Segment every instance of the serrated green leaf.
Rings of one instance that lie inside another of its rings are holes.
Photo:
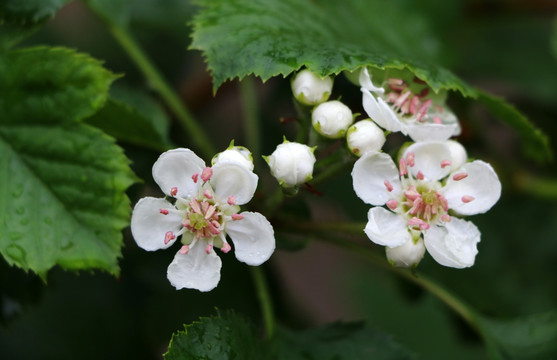
[[[81,118],[91,114],[103,105],[114,76],[103,68],[98,61],[66,49],[33,48],[0,55],[0,220],[0,251],[9,264],[33,271],[44,277],[47,271],[57,263],[67,269],[101,268],[116,275],[119,271],[117,261],[122,243],[121,230],[128,224],[130,208],[125,191],[135,178],[121,149],[114,144],[114,140],[101,132],[80,122]]]
[[[545,313],[537,314],[531,316],[508,320],[494,320],[482,319],[481,325],[486,335],[491,357],[495,359],[552,359],[557,353],[557,311],[553,310]]]
[[[242,317],[231,312],[227,312],[222,315],[200,319],[200,321],[185,326],[184,331],[179,331],[172,336],[168,351],[164,356],[164,360],[196,360],[200,359],[223,360],[231,360],[235,359],[250,360],[259,360],[269,358],[263,354],[266,351],[255,335],[255,329],[253,325]]]
[[[276,1],[224,0],[214,1],[202,0],[198,2],[205,8],[194,18],[193,48],[202,50],[213,76],[215,89],[228,79],[242,78],[252,73],[265,80],[278,75],[287,75],[303,66],[321,75],[337,74],[344,70],[352,71],[362,66],[373,66],[381,68],[407,68],[429,84],[436,91],[443,89],[460,91],[464,96],[475,96],[475,90],[447,70],[432,63],[436,53],[437,42],[429,33],[426,22],[402,8],[403,2],[386,4],[382,2],[353,0],[340,2],[333,0],[309,1],[285,0]]]
[[[486,108],[490,113],[511,127],[516,130],[522,141],[523,147],[523,152],[528,156],[541,162],[551,159],[552,155],[547,136],[538,129],[522,114],[513,106],[507,103],[501,98],[479,90],[479,95],[478,99]]]
[[[293,360],[345,360],[373,358],[379,360],[391,359],[395,360],[412,359],[413,355],[392,340],[389,336],[369,328],[362,323],[336,323],[300,332],[296,332],[280,328],[274,338],[270,340],[259,340],[254,326],[244,318],[231,312],[227,312],[222,315],[202,319],[198,322],[185,326],[185,330],[173,335],[168,351],[164,356],[165,360],[179,359],[184,360],[194,359],[229,360],[235,359],[252,360],[276,359]]]
[[[158,105],[150,98],[143,94],[128,89],[118,91],[114,98],[109,99],[103,108],[92,116],[84,120],[89,124],[98,128],[110,135],[121,141],[136,145],[143,146],[159,151],[163,151],[168,150],[171,146],[168,136],[169,121],[166,115]]]

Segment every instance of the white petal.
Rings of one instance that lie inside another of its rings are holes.
[[[259,265],[268,260],[274,251],[275,247],[275,240],[273,228],[267,219],[262,214],[251,212],[244,212],[240,214],[245,217],[241,220],[234,220],[227,222],[225,230],[232,240],[234,244],[234,252],[237,259],[249,265],[255,266]]]
[[[406,149],[403,156],[405,157],[409,152],[413,152],[415,156],[415,165],[408,168],[415,177],[419,170],[424,176],[426,180],[440,180],[449,174],[451,167],[449,166],[442,167],[440,163],[444,160],[452,160],[450,149],[445,142],[435,142],[429,141],[427,142],[418,142],[413,144]]]
[[[374,97],[368,90],[362,88],[361,90],[363,94],[363,107],[369,117],[380,126],[389,131],[396,132],[404,130],[402,124],[391,108],[385,103],[383,99]]]
[[[459,128],[458,124],[446,124],[424,123],[415,122],[411,124],[407,124],[408,131],[408,135],[416,142],[427,141],[443,141],[449,139]]]
[[[154,180],[165,194],[170,195],[170,191],[175,186],[178,190],[177,195],[183,198],[189,198],[197,194],[198,184],[193,183],[192,176],[196,173],[200,173],[205,166],[204,161],[200,158],[191,150],[183,148],[173,149],[162,154],[155,163],[152,170]]]
[[[239,146],[234,146],[214,156],[212,160],[212,164],[213,166],[219,163],[226,163],[235,162],[247,168],[248,170],[253,171],[254,167],[252,155],[250,151],[247,148]]]
[[[435,226],[424,232],[424,239],[426,248],[433,258],[440,264],[448,267],[459,268],[471,267],[474,263],[476,254],[478,253],[477,244],[480,240],[481,235],[477,227],[471,222],[453,217],[451,221],[443,226]]]
[[[476,160],[463,166],[454,173],[465,173],[469,175],[465,178],[456,182],[451,175],[442,191],[447,200],[449,208],[453,209],[457,213],[463,215],[471,215],[483,213],[490,209],[498,200],[501,194],[501,184],[496,173],[489,164],[479,160]],[[471,196],[475,199],[467,203],[462,202],[462,196]]]
[[[353,186],[356,193],[363,201],[369,204],[378,206],[383,205],[401,191],[401,186],[397,167],[389,155],[382,153],[368,152],[355,162],[352,172]],[[387,181],[393,186],[393,191],[389,192],[384,182]]]
[[[210,182],[215,192],[217,200],[225,203],[229,196],[234,196],[236,200],[236,205],[243,205],[250,201],[254,194],[257,186],[258,176],[243,166],[239,165],[236,163],[218,163],[213,166],[213,174],[210,180]]]
[[[468,158],[467,152],[463,145],[456,141],[452,140],[447,140],[446,143],[449,147],[451,154],[451,172],[459,168],[465,164]]]
[[[401,216],[391,212],[381,207],[374,207],[369,210],[368,215],[368,222],[364,230],[366,234],[374,243],[385,246],[392,247],[397,247],[402,245],[411,240],[412,238],[409,232],[406,220]]]
[[[168,248],[177,240],[175,239],[171,240],[168,244],[164,244],[165,234],[169,231],[176,233],[182,228],[181,222],[182,218],[178,213],[172,212],[176,210],[173,205],[164,199],[150,197],[146,197],[139,200],[132,213],[131,224],[131,228],[132,234],[137,244],[146,251],[151,251]],[[164,215],[160,213],[160,209],[172,209],[168,215]]]
[[[395,266],[407,268],[417,266],[422,259],[425,253],[425,246],[423,241],[421,237],[415,242],[412,240],[407,242],[400,246],[392,248],[386,247],[386,255],[389,262]]]
[[[193,246],[187,254],[176,253],[174,258],[167,271],[167,276],[171,284],[178,290],[184,288],[196,289],[203,292],[210,291],[216,287],[220,279],[220,272],[222,264],[221,260],[214,250],[207,254],[203,242],[201,240]]]
[[[383,93],[384,89],[380,87],[376,87],[373,83],[369,74],[369,70],[365,67],[361,69],[359,76],[359,82],[361,87],[367,90],[375,92]]]

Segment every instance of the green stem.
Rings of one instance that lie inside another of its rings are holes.
[[[275,328],[275,320],[272,302],[267,284],[265,277],[261,268],[256,266],[250,267],[252,275],[261,307],[262,316],[264,321],[266,336],[267,338],[271,338],[274,334]]]
[[[158,93],[186,130],[189,136],[192,141],[205,157],[210,159],[216,152],[211,142],[206,134],[196,121],[180,99],[172,89],[141,48],[128,31],[118,25],[103,17],[99,13],[99,17],[105,21],[109,30],[117,41],[127,53],[132,60],[143,74],[153,88]]]
[[[248,149],[251,151],[255,162],[259,162],[261,158],[260,137],[260,130],[256,97],[255,83],[253,77],[247,77],[240,82],[240,92],[243,110],[244,112],[245,135]]]

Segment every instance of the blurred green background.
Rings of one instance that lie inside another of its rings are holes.
[[[222,280],[211,293],[174,289],[166,279],[166,269],[173,256],[172,251],[149,253],[137,248],[127,229],[119,279],[97,272],[75,274],[55,268],[48,275],[47,283],[0,260],[0,359],[159,359],[165,351],[172,333],[200,317],[214,314],[216,309],[235,309],[260,324],[259,309],[248,267],[229,254],[223,258]],[[458,139],[466,146],[471,157],[484,159],[494,165],[503,183],[503,196],[489,213],[470,218],[483,232],[475,267],[459,271],[439,266],[427,254],[418,271],[436,280],[485,315],[497,318],[512,318],[557,308],[557,175],[555,164],[535,164],[521,155],[516,134],[491,118],[480,106],[453,95],[449,102],[461,120],[464,132]],[[366,319],[370,325],[388,333],[422,359],[481,359],[487,357],[480,338],[459,318],[432,295],[347,252],[315,241],[301,251],[291,252],[279,249],[264,268],[272,287],[278,319],[281,324],[300,329],[337,320]],[[508,99],[549,137],[555,154],[557,122],[557,34],[555,1],[427,1],[422,2],[416,12],[438,37],[440,62],[474,86]],[[224,84],[213,97],[211,80],[199,51],[188,50],[191,17],[196,9],[185,1],[173,0],[159,1],[143,0],[134,2],[129,29],[221,150],[233,139],[245,146],[242,129],[243,110],[237,81]],[[80,2],[70,2],[44,27],[20,46],[40,44],[69,46],[103,60],[108,70],[125,75],[114,86],[134,88],[157,98],[136,68],[95,15]],[[279,77],[263,84],[256,80],[257,100],[263,135],[263,154],[270,154],[285,135],[293,135],[295,126],[279,120],[296,116],[288,81]],[[302,193],[314,219],[364,221],[368,208],[355,196],[348,172],[317,186],[323,197]],[[134,171],[144,182],[129,189],[132,204],[145,195],[161,196],[151,177],[151,166],[160,153],[122,143]],[[333,97],[341,96],[354,112],[363,113],[360,91],[340,75],[335,82]],[[170,139],[177,146],[192,146],[178,123],[170,116]],[[255,163],[263,181],[271,181],[265,164]],[[381,249],[362,236],[354,239],[382,253]]]

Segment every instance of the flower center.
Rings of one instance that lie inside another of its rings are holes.
[[[213,237],[220,233],[221,219],[220,213],[215,205],[204,197],[201,201],[195,199],[190,202],[185,215],[184,227],[194,234],[196,238],[204,238]]]
[[[403,205],[404,212],[412,216],[411,220],[413,219],[420,228],[430,228],[422,224],[436,222],[438,217],[442,217],[447,214],[448,208],[447,201],[443,195],[424,184],[419,184],[417,188],[413,185],[412,185],[404,192]]]

